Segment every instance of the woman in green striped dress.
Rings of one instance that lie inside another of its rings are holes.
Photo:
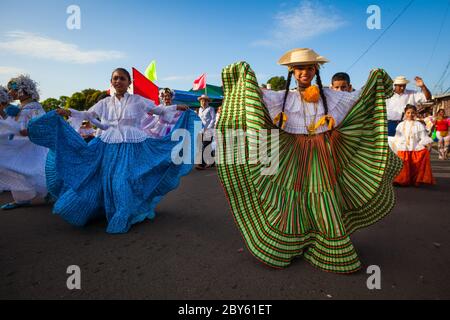
[[[260,89],[254,73],[246,62],[239,62],[223,69],[224,101],[222,111],[217,127],[219,138],[218,170],[237,225],[243,236],[249,250],[257,259],[275,268],[283,268],[289,265],[293,258],[302,255],[308,262],[326,271],[341,273],[351,273],[360,269],[361,264],[349,236],[356,230],[371,225],[386,215],[393,207],[395,202],[392,181],[401,168],[401,161],[390,151],[387,141],[386,113],[385,100],[392,95],[392,81],[384,70],[373,70],[363,90],[355,93],[339,92],[323,87],[320,76],[320,66],[329,61],[309,49],[295,49],[287,52],[278,63],[289,67],[287,91],[277,92]],[[254,160],[254,156],[265,146],[270,146],[271,156],[275,154],[277,169],[267,173],[267,163],[261,159]],[[244,151],[241,144],[233,145],[227,137],[234,130],[245,131]],[[292,77],[298,82],[296,90],[289,90]],[[246,160],[238,163],[229,162],[242,154]],[[315,77],[317,85],[311,85]]]

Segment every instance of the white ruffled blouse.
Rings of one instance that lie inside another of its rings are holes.
[[[319,121],[325,114],[323,103],[321,97],[317,104],[305,102],[300,96],[299,92],[296,90],[289,92],[286,102],[285,112],[288,117],[284,131],[294,134],[308,134],[307,128],[311,123]],[[341,123],[349,111],[359,99],[360,91],[350,92],[343,92],[325,88],[323,89],[327,100],[328,110],[328,115],[330,115],[336,120],[336,126]],[[285,91],[280,91],[262,90],[263,94],[263,99],[272,119],[273,120],[282,110]],[[317,129],[317,133],[322,133],[328,131],[328,126],[323,126]]]
[[[167,106],[156,106],[153,101],[142,97],[138,95],[134,95],[126,93],[120,101],[116,96],[106,98],[100,101],[87,111],[79,111],[70,109],[73,118],[80,120],[88,120],[101,130],[98,136],[104,143],[139,143],[144,141],[150,137],[143,129],[143,122],[147,117],[148,112],[159,115],[164,115],[170,112],[176,112],[177,105]]]
[[[40,103],[36,102],[31,102],[20,108],[20,113],[15,117],[8,116],[5,120],[0,118],[0,137],[4,138],[11,135],[15,135],[15,139],[28,139],[28,137],[24,137],[20,136],[20,131],[27,129],[29,123],[32,119],[43,115],[45,112]]]
[[[418,121],[409,121],[407,120],[402,122],[397,126],[396,130],[396,134],[393,140],[392,146],[393,152],[402,151],[420,151],[426,148],[427,145],[432,143],[433,141],[429,136],[424,125]]]
[[[148,115],[146,119],[144,120],[143,124],[143,128],[147,134],[153,138],[161,138],[169,134],[178,121],[183,112],[177,111],[175,112],[167,112],[164,114],[159,116],[155,115]]]

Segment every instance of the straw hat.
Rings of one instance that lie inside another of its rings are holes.
[[[204,100],[208,100],[206,101],[211,102],[211,99],[206,95],[205,94],[201,95],[198,99],[198,101]]]
[[[278,64],[286,66],[290,68],[295,66],[302,65],[309,65],[324,64],[330,61],[324,57],[317,54],[314,50],[307,48],[297,48],[291,50],[287,52],[279,59]]]
[[[394,79],[394,85],[407,85],[410,81],[405,78],[407,77],[403,76],[399,76]]]

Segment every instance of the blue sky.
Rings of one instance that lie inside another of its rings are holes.
[[[259,82],[265,82],[272,76],[286,75],[286,69],[275,63],[285,51],[298,47],[309,47],[331,60],[323,70],[323,80],[328,83],[335,72],[346,71],[411,0],[381,1],[321,1],[311,0],[281,1],[249,0],[207,1],[201,0],[129,1],[42,0],[0,1],[0,84],[5,85],[9,77],[25,72],[39,83],[42,98],[70,95],[74,92],[87,88],[106,89],[109,85],[110,72],[117,67],[136,68],[143,71],[152,59],[157,61],[158,78],[157,85],[183,90],[190,89],[195,78],[203,73],[208,73],[208,83],[219,85],[221,69],[231,63],[243,60],[248,61],[257,74]],[[423,76],[426,84],[433,89],[450,59],[450,12],[447,17],[436,50],[432,53],[449,0],[416,0],[411,7],[357,65],[349,71],[355,87],[363,86],[371,68],[380,67],[386,69],[391,76],[404,75],[412,80],[417,75]],[[378,5],[381,9],[382,30],[369,30],[365,24],[369,16],[366,11],[369,5]],[[65,24],[69,16],[66,12],[68,5],[78,5],[81,10],[81,30],[69,30]],[[450,86],[450,76],[443,85],[444,90]]]

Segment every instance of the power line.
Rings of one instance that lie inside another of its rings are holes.
[[[434,55],[437,48],[442,31],[445,24],[446,19],[450,8],[450,0],[448,2],[448,3],[443,19],[437,36],[430,58],[426,66],[425,71],[427,72],[428,69]]]
[[[443,94],[445,94],[449,92],[450,92],[450,87],[448,87]]]
[[[443,74],[441,76],[434,87],[433,91],[436,90],[438,90],[444,83],[446,79],[446,76],[448,72],[450,69],[450,58],[445,69],[444,70]]]
[[[396,22],[407,10],[413,3],[416,0],[411,0],[408,4],[399,14],[392,22],[382,33],[367,49],[367,50],[363,52],[363,54],[346,70],[348,71],[354,67],[370,50],[384,35]]]
[[[448,75],[444,81],[443,81],[441,86],[443,86],[447,79],[449,78],[450,74],[449,72],[449,77]],[[450,90],[450,87],[448,88],[443,92],[446,93]]]
[[[446,94],[447,93],[450,91],[450,85],[445,91],[444,90],[442,94]]]

